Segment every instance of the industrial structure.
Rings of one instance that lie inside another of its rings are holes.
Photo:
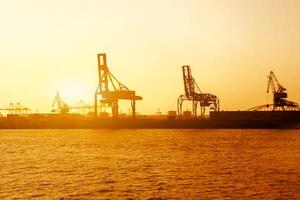
[[[132,119],[122,112],[118,104],[120,100],[130,100],[132,115],[134,118],[136,114],[136,100],[141,100],[142,97],[136,95],[135,91],[131,90],[115,78],[108,68],[106,58],[106,54],[98,54],[98,69],[99,83],[94,98],[94,105],[88,105],[81,101],[77,104],[71,105],[65,102],[57,92],[52,105],[52,113],[31,113],[30,109],[24,106],[19,103],[15,104],[11,103],[8,107],[0,108],[0,111],[5,111],[9,114],[5,116],[0,113],[0,128],[60,128],[87,128],[91,129],[100,128],[108,128],[117,129],[128,128],[132,129],[147,128],[158,128],[162,129],[169,128],[181,129],[192,128],[192,129],[205,128],[300,128],[300,111],[298,103],[287,100],[287,94],[286,89],[279,82],[273,72],[270,72],[268,79],[267,94],[272,90],[273,96],[273,103],[254,107],[247,111],[220,111],[219,100],[217,96],[212,94],[202,92],[193,77],[190,66],[183,66],[182,68],[184,87],[184,94],[180,95],[177,101],[177,110],[171,110],[165,115],[159,110],[153,115],[139,115],[134,119]],[[187,101],[192,102],[192,111],[188,110],[183,110],[183,103]],[[111,119],[110,114],[106,109],[111,109],[113,118],[120,117],[117,120]],[[201,116],[199,119],[196,111],[201,110]],[[207,116],[206,108],[210,108],[209,116]],[[94,114],[97,119],[94,119]]]
[[[24,106],[21,103],[17,102],[19,103],[14,104],[16,103],[10,103],[8,107],[6,108],[0,108],[1,111],[8,111],[8,115],[9,114],[13,115],[11,114],[20,115],[27,114],[31,113],[31,109]]]
[[[279,110],[277,109],[286,110],[292,110],[299,107],[298,103],[287,100],[287,95],[286,88],[285,88],[280,84],[275,75],[273,72],[274,71],[271,71],[268,77],[268,81],[267,92],[268,94],[271,86],[271,88],[273,93],[273,110]]]
[[[276,111],[280,110],[284,111],[293,110],[300,110],[299,104],[295,102],[291,101],[290,101],[286,99],[288,95],[287,96],[286,88],[282,86],[276,77],[273,71],[271,71],[268,76],[267,93],[269,93],[271,88],[271,90],[273,94],[273,104],[266,104],[258,106],[248,109],[250,111],[269,110]]]
[[[63,114],[68,113],[70,110],[70,108],[68,104],[64,102],[62,98],[60,96],[58,92],[57,93],[55,97],[53,102],[52,107],[53,108],[51,112],[57,112]]]
[[[104,104],[111,108],[113,117],[116,118],[118,117],[119,107],[119,100],[130,100],[131,104],[132,116],[135,117],[136,113],[136,100],[142,100],[142,96],[137,96],[133,90],[130,90],[123,84],[112,74],[108,68],[107,63],[106,54],[97,54],[98,64],[98,74],[99,82],[94,98],[94,113],[96,118],[98,117],[99,109],[99,105]],[[101,96],[100,102],[97,98]]]
[[[79,113],[83,115],[87,115],[91,113],[93,113],[94,109],[94,106],[86,104],[85,102],[81,100],[78,104],[78,105],[73,106],[69,107],[72,109],[70,110],[76,110],[78,114]]]
[[[201,117],[203,117],[205,113],[206,107],[210,107],[212,111],[219,111],[219,100],[217,96],[212,94],[206,93],[202,93],[199,87],[193,77],[191,71],[190,66],[182,66],[183,78],[185,94],[179,96],[178,100],[177,101],[177,111],[179,116],[182,116],[182,106],[184,101],[192,101],[192,114],[195,118],[197,116],[197,112],[198,104],[200,105],[201,115]]]
[[[78,105],[72,106],[68,105],[60,96],[58,92],[57,93],[55,97],[52,105],[52,109],[51,112],[53,112],[63,114],[69,113],[70,111],[74,111],[77,113],[84,115],[86,115],[93,112],[94,106],[88,105],[86,104],[82,101],[79,102]]]

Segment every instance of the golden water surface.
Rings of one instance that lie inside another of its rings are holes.
[[[1,130],[0,135],[0,199],[10,199],[14,198],[27,199],[188,199],[295,199],[300,198],[300,130]]]

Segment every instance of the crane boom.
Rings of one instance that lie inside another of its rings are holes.
[[[268,80],[267,93],[269,93],[270,85],[272,89],[273,94],[275,92],[282,92],[286,90],[286,88],[285,88],[280,84],[273,71],[271,71],[268,77]]]

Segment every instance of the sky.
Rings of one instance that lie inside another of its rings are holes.
[[[159,110],[165,112],[176,109],[176,102],[179,95],[184,93],[181,66],[190,64],[193,75],[201,90],[218,96],[221,103],[221,110],[241,110],[262,104],[271,103],[271,96],[267,97],[266,91],[268,74],[272,69],[281,83],[287,88],[289,100],[300,102],[300,0],[136,0],[77,0],[25,0],[0,0],[0,67],[1,71],[0,92],[0,107],[7,107],[10,102],[18,102],[39,112],[49,112],[57,90],[68,104],[75,105],[81,100],[93,105],[93,96],[97,86],[97,53],[107,53],[107,59],[110,70],[120,81],[144,99],[136,104],[138,112],[150,114]],[[125,110],[129,108],[129,103],[123,103],[121,109]],[[184,109],[188,109],[189,104],[185,104]]]

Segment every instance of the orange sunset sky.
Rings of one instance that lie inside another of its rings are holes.
[[[88,103],[93,104],[93,95],[97,86],[97,53],[107,53],[108,64],[112,73],[123,83],[135,91],[145,99],[137,104],[138,112],[153,114],[159,107],[162,112],[176,109],[176,100],[183,91],[181,65],[191,65],[193,74],[202,91],[212,93],[218,96],[221,102],[221,110],[232,110],[243,109],[267,103],[266,87],[268,71],[273,70],[279,80],[288,90],[289,99],[300,103],[300,0],[126,0],[88,0],[82,1],[70,0],[0,0],[0,66],[1,70],[0,107],[5,107],[11,102],[19,102],[39,112],[49,112],[57,89],[65,101],[71,105],[83,100]],[[126,103],[123,110],[127,110]]]

